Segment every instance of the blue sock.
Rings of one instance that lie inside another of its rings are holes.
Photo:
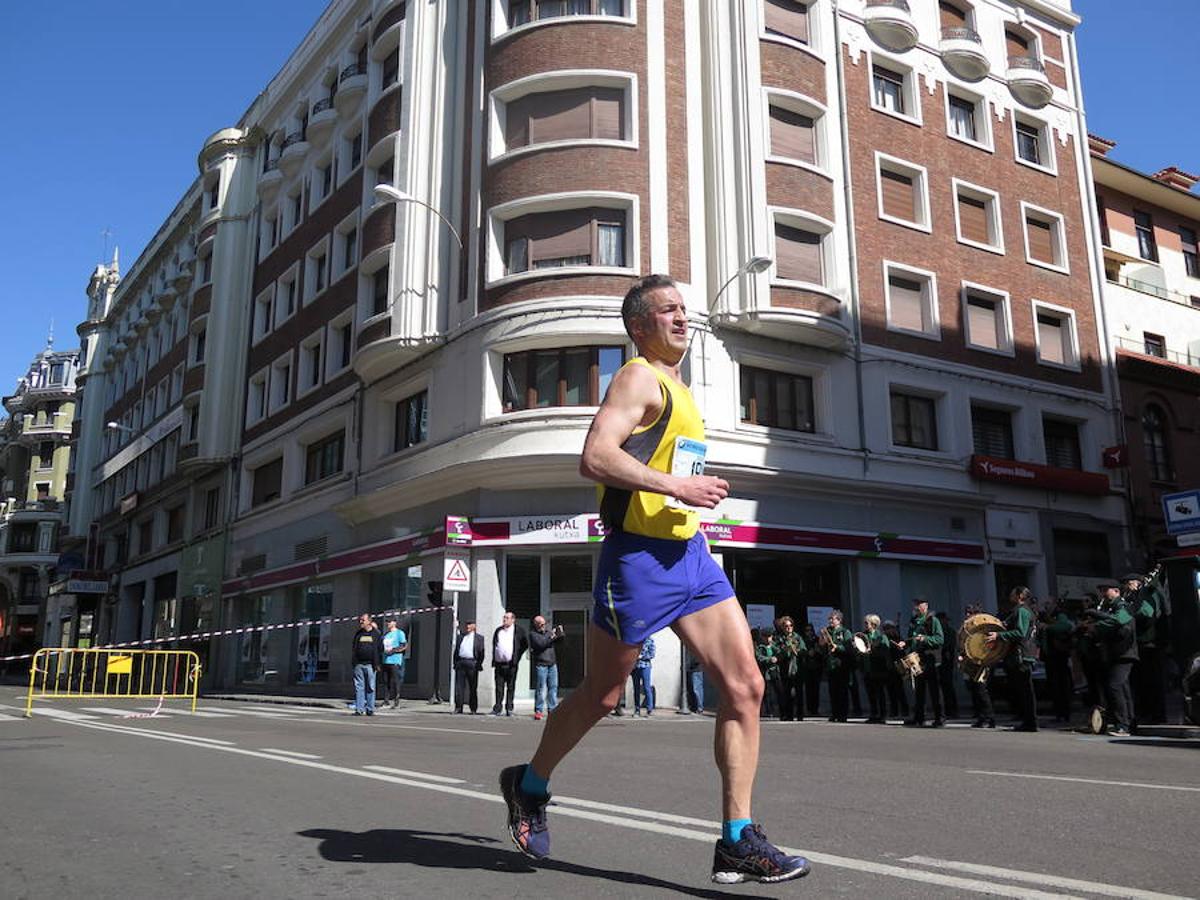
[[[533,796],[549,796],[548,783],[548,779],[542,777],[535,772],[531,764],[526,766],[520,786],[521,793]]]
[[[722,831],[722,837],[725,842],[730,843],[736,843],[741,837],[742,832],[745,827],[752,824],[752,820],[748,818],[728,820],[723,822]]]

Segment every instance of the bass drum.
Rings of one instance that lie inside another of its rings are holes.
[[[1003,622],[996,617],[986,613],[978,613],[967,618],[958,632],[958,651],[964,662],[976,668],[994,666],[1002,660],[1009,648],[1007,643],[999,641],[990,644],[986,639],[990,633],[1004,630]]]

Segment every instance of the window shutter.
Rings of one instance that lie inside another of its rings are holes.
[[[814,122],[813,118],[776,106],[770,106],[770,117],[771,152],[775,155],[812,163],[816,162]]]
[[[1009,57],[1026,57],[1030,55],[1029,44],[1027,39],[1011,31],[1006,30],[1005,34],[1006,38],[1006,48]]]
[[[880,182],[884,214],[889,216],[913,222],[917,221],[915,189],[914,181],[912,177],[887,170],[880,170]]]
[[[808,26],[808,13],[807,4],[794,0],[766,0],[764,5],[766,30],[805,43],[809,41]]]
[[[597,88],[592,90],[593,130],[593,136],[600,139],[620,140],[624,138],[623,130],[624,118],[623,108],[625,91],[618,88]]]
[[[1052,227],[1050,223],[1027,217],[1026,224],[1030,257],[1036,260],[1050,264],[1055,264],[1053,245]]]
[[[922,286],[920,282],[897,275],[889,275],[888,283],[890,306],[890,323],[895,327],[918,331],[927,331],[929,326],[922,290]]]
[[[939,6],[940,24],[942,28],[963,28],[967,27],[967,17],[965,12],[952,4],[945,2],[940,2]]]
[[[1000,345],[999,341],[998,302],[981,298],[971,297],[967,302],[968,327],[970,343],[976,346],[992,349],[999,349]]]
[[[533,105],[530,110],[529,143],[536,144],[561,140],[587,138],[591,136],[591,111],[590,107],[591,89],[584,88],[564,91],[547,92],[531,95]]]
[[[530,263],[533,268],[541,261],[572,257],[591,257],[591,226],[594,212],[588,209],[530,215],[528,231],[530,242]]]
[[[990,245],[992,241],[989,235],[987,206],[984,201],[962,194],[958,194],[958,202],[959,222],[962,237],[967,240]]]
[[[776,264],[778,276],[783,279],[820,284],[824,283],[820,235],[800,229],[776,223],[775,229],[776,241]]]
[[[529,118],[533,102],[538,95],[529,95],[509,102],[506,107],[505,118],[505,146],[510,149],[527,146],[529,142]]]
[[[1039,313],[1037,319],[1040,358],[1044,361],[1062,364],[1066,364],[1065,341],[1065,330],[1063,320],[1051,315]]]

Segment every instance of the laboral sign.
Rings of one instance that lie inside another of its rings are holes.
[[[1105,495],[1111,491],[1109,479],[1106,474],[1061,468],[978,455],[973,455],[970,460],[969,471],[977,479],[1025,486],[1047,490],[1096,495]]]

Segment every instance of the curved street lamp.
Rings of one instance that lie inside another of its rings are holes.
[[[768,270],[774,263],[772,258],[761,255],[754,255],[736,269],[722,285],[714,296],[708,307],[708,311],[710,315],[714,312],[722,295],[735,279],[744,274],[760,274]]]
[[[434,207],[388,184],[378,184],[373,188],[376,198],[382,201],[396,203],[411,203],[425,208],[440,218],[450,231],[461,249],[465,249],[461,237],[448,218]]]

